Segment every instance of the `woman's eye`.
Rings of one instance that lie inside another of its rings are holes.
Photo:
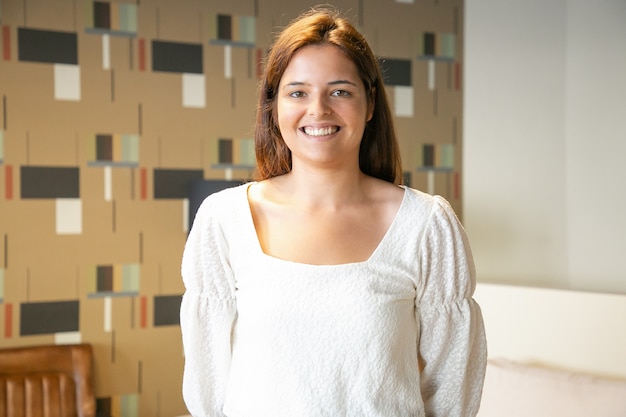
[[[295,98],[300,98],[304,96],[304,92],[300,91],[296,91],[289,93],[289,96]]]
[[[334,90],[331,94],[332,96],[341,97],[346,97],[350,96],[350,93],[348,91],[344,90]]]

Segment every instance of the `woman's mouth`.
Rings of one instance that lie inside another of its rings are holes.
[[[339,127],[338,126],[334,126],[318,127],[320,128],[306,126],[301,129],[306,135],[317,137],[330,135],[339,131]]]

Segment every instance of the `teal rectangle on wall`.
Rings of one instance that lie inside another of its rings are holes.
[[[249,138],[245,138],[240,140],[240,164],[243,165],[254,166],[256,162],[255,155],[254,140]]]
[[[139,163],[139,136],[131,134],[122,135],[122,161],[126,162],[130,162]]]
[[[140,264],[124,264],[122,268],[122,292],[139,292],[140,276]]]
[[[254,44],[256,41],[256,22],[255,17],[249,16],[239,16],[239,41]]]
[[[454,168],[454,144],[441,144],[440,147],[440,157],[438,166],[441,168],[450,169]]]
[[[120,397],[120,417],[138,417],[138,409],[139,411],[138,402],[138,394],[129,394],[128,395],[124,395]]]
[[[133,4],[119,4],[119,19],[120,31],[137,33],[137,5]]]
[[[440,49],[439,53],[441,57],[446,58],[454,59],[455,55],[456,36],[452,33],[443,33],[439,35],[440,39]]]

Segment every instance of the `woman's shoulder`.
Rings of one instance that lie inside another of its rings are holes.
[[[209,203],[229,201],[230,200],[235,200],[243,194],[245,195],[248,188],[252,183],[247,182],[245,183],[237,184],[223,188],[212,193],[206,196],[204,201]]]
[[[230,213],[237,208],[243,206],[246,200],[246,192],[251,183],[243,183],[238,185],[234,185],[214,192],[206,196],[198,208],[198,213],[202,213],[204,215],[211,213],[215,215],[219,213]]]
[[[433,207],[437,205],[438,201],[441,197],[427,193],[418,189],[405,185],[400,186],[405,190],[405,195],[404,199],[406,204],[411,207],[415,210],[419,210],[432,211]]]
[[[434,223],[444,222],[446,223],[458,221],[455,211],[449,201],[441,195],[433,195],[417,189],[406,186],[402,186],[406,190],[404,202],[403,206],[407,209],[406,213],[410,213],[410,217],[418,217],[422,219],[427,223],[436,222]]]

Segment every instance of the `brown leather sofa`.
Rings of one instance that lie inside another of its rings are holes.
[[[93,354],[91,344],[76,344],[74,345],[51,345],[0,349],[0,417],[95,417],[96,411],[93,377]]]

